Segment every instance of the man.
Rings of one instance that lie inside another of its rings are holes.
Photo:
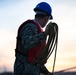
[[[50,75],[51,74],[46,68],[43,64],[43,66],[39,66],[36,64],[38,64],[36,60],[36,62],[33,66],[31,63],[40,49],[41,45],[43,45],[45,46],[45,42],[44,44],[42,43],[47,41],[46,40],[46,38],[49,33],[49,31],[47,27],[46,29],[43,33],[42,28],[45,27],[48,21],[48,20],[53,18],[51,14],[52,12],[51,6],[47,3],[46,2],[42,2],[38,4],[34,9],[35,13],[36,13],[35,18],[34,20],[30,20],[26,21],[20,26],[18,31],[17,42],[16,48],[15,52],[16,50],[16,55],[15,55],[16,57],[14,67],[14,75],[40,75],[40,73],[42,73],[46,75]]]

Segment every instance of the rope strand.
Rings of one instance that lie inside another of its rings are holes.
[[[46,45],[44,49],[45,50],[41,50],[42,46],[40,49],[40,50],[34,59],[31,64],[34,64],[34,62],[36,59],[39,66],[40,64],[40,66],[44,65],[53,52],[55,50],[54,63],[53,64],[52,75],[53,75],[54,70],[55,66],[56,57],[57,49],[58,35],[58,27],[56,23],[53,23],[49,24],[50,29],[49,27],[50,30],[48,31],[50,31],[48,40]]]

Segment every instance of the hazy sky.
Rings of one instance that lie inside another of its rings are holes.
[[[29,19],[33,19],[35,14],[33,10],[34,7],[40,2],[45,1],[49,3],[51,5],[53,13],[52,11],[52,14],[54,19],[52,21],[57,23],[59,27],[59,33],[58,46],[57,59],[56,64],[55,71],[76,66],[76,0],[31,0],[33,1],[29,0],[0,0],[0,71],[6,70],[6,69],[14,71],[13,70],[13,66],[15,58],[15,52],[14,52],[16,41],[17,30],[20,24],[26,20]],[[46,65],[49,70],[51,71],[52,70],[53,56],[53,54],[49,59]]]

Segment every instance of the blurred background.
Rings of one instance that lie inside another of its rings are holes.
[[[76,72],[76,0],[62,0],[64,1],[60,0],[31,0],[33,1],[29,0],[0,0],[0,72],[4,72],[6,71],[13,72],[13,67],[15,59],[15,49],[17,32],[18,28],[22,22],[23,22],[28,19],[34,19],[34,17],[35,13],[34,13],[33,9],[38,3],[43,1],[47,2],[51,5],[52,9],[53,20],[52,21],[57,23],[59,27],[59,33],[58,42],[57,57],[55,69],[55,72],[67,69],[70,73],[72,71]],[[49,71],[52,71],[53,60],[54,58],[54,53],[53,53],[48,60],[47,64],[46,65]]]

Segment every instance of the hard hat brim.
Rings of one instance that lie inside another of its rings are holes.
[[[39,11],[46,13],[48,15],[49,15],[51,21],[53,18],[53,16],[44,11],[40,10],[41,9],[34,8],[35,14],[37,11],[41,12]]]

